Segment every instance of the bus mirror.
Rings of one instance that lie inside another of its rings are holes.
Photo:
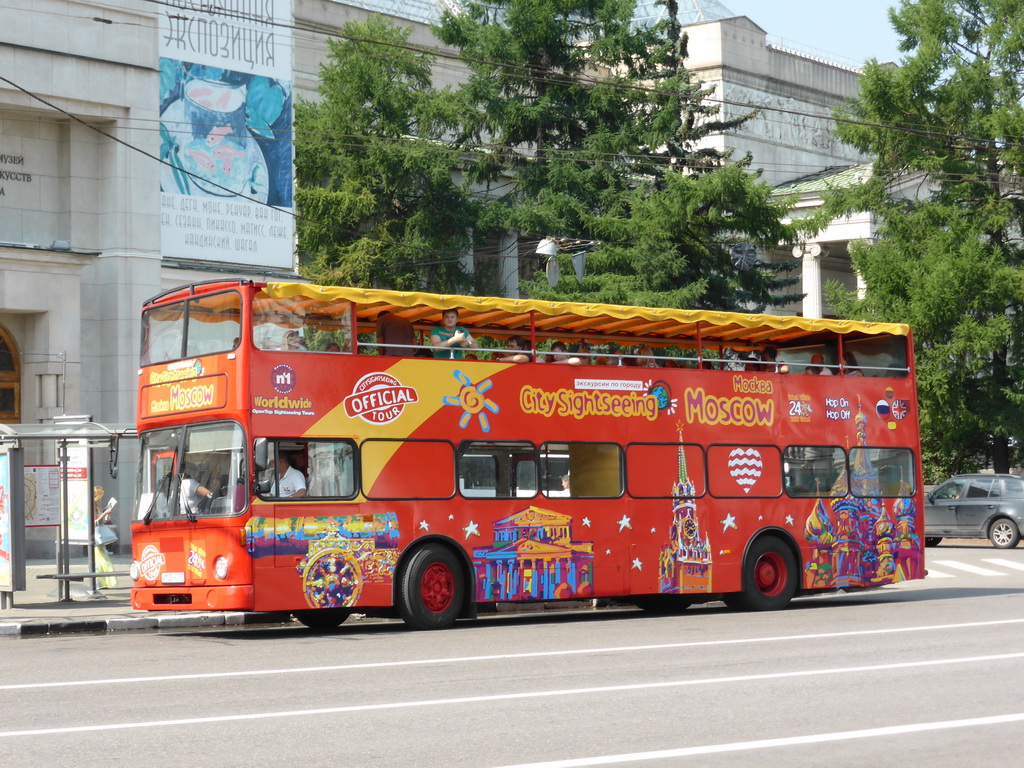
[[[254,462],[257,475],[263,472],[267,469],[268,455],[268,442],[266,438],[256,438],[254,445]]]

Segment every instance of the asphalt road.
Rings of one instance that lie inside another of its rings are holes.
[[[928,551],[929,579],[870,592],[801,600],[785,612],[744,615],[715,604],[671,616],[652,616],[632,609],[492,616],[434,633],[411,633],[397,623],[351,623],[319,637],[297,627],[233,628],[19,638],[0,642],[0,766],[188,766],[582,766],[592,765],[697,766],[1005,766],[1019,764],[1024,733],[1024,549],[997,551],[985,543],[945,543]]]

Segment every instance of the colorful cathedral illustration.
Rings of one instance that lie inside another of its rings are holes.
[[[892,500],[891,513],[881,497],[879,477],[867,451],[856,451],[848,479],[845,469],[833,487],[833,499],[817,499],[805,523],[804,534],[810,545],[810,558],[805,567],[805,587],[830,587],[839,588],[875,586],[923,576],[918,535],[915,529],[916,504],[910,496]],[[860,402],[855,420],[857,445],[865,448],[867,418]],[[899,490],[901,495],[910,493],[906,482],[901,480]],[[848,489],[846,495],[835,497],[844,486]]]

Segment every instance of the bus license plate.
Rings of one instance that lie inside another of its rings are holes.
[[[184,572],[166,572],[161,575],[161,582],[164,584],[180,585],[185,583],[185,576]]]

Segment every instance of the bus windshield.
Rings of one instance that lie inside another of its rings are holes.
[[[141,435],[142,453],[139,483],[141,491],[140,517],[147,519],[168,519],[172,518],[233,515],[243,511],[248,499],[242,429],[237,423],[213,423],[150,431]]]
[[[231,351],[238,346],[240,334],[241,297],[237,290],[203,295],[147,309],[142,314],[142,364],[147,365]]]

